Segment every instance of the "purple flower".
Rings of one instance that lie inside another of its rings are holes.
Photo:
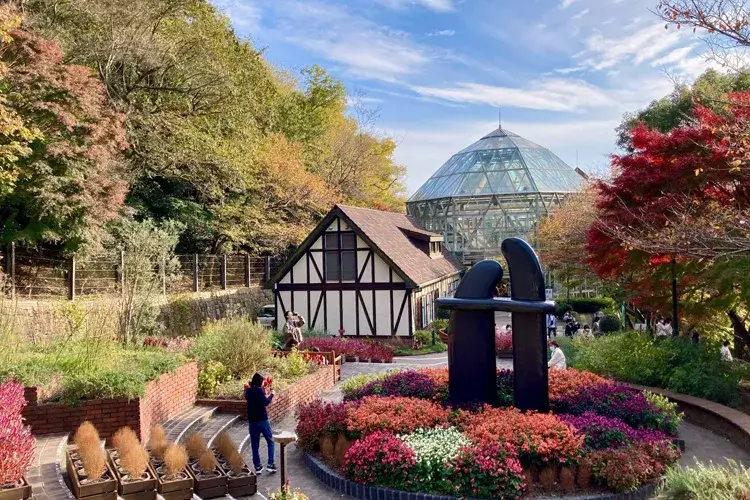
[[[642,392],[620,385],[597,385],[584,388],[578,395],[564,397],[551,401],[555,413],[567,413],[580,416],[588,412],[618,418],[634,429],[642,428],[662,431],[673,436],[676,432],[676,427],[671,418],[655,408],[653,404],[646,399]]]
[[[350,394],[346,396],[346,400],[358,400],[368,396],[376,395],[379,396],[389,396],[412,397],[423,399],[433,399],[436,394],[436,386],[434,381],[427,375],[413,371],[406,371],[396,373],[383,379],[373,381],[354,391]]]
[[[664,432],[648,429],[633,429],[620,419],[602,416],[592,412],[585,412],[579,416],[567,414],[559,415],[560,419],[571,425],[585,436],[585,443],[587,448],[593,450],[618,448],[629,445],[642,443],[651,444],[668,441],[669,437]]]

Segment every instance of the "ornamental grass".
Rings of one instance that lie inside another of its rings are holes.
[[[518,451],[521,462],[524,466],[573,465],[577,463],[583,449],[584,437],[576,432],[573,427],[554,415],[531,412],[523,413],[514,408],[500,409],[485,407],[483,411],[467,416],[462,427],[468,437],[477,443],[496,442],[506,443]]]
[[[126,444],[124,449],[120,454],[120,463],[122,467],[132,479],[138,479],[142,477],[147,468],[149,457],[148,452],[138,443],[131,443]]]
[[[154,457],[160,459],[162,458],[168,445],[165,429],[160,425],[158,424],[152,427],[149,439],[149,449]]]
[[[430,428],[447,426],[449,411],[438,404],[423,399],[399,397],[382,398],[378,397],[367,397],[355,408],[349,410],[346,422],[348,431],[357,435],[365,435],[380,430],[386,430],[398,434],[410,433],[420,428]]]
[[[184,446],[173,443],[166,447],[163,454],[163,457],[166,470],[166,477],[173,478],[179,475],[185,468],[188,462],[188,456]]]
[[[185,443],[186,449],[190,458],[194,460],[198,460],[207,448],[206,442],[204,438],[199,433],[194,432],[189,434],[186,438]]]
[[[229,435],[226,431],[222,431],[215,439],[214,444],[219,453],[224,457],[228,459],[232,454],[232,453],[237,451],[237,446]]]
[[[139,440],[136,433],[128,426],[118,429],[112,437],[110,442],[120,455],[127,447],[132,446],[133,443],[140,444]]]

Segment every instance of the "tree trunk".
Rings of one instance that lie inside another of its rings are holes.
[[[735,351],[734,355],[739,359],[742,359],[745,351],[745,346],[750,345],[750,334],[743,320],[739,316],[736,311],[733,309],[726,312],[729,318],[733,327],[734,337],[736,341],[735,346]]]

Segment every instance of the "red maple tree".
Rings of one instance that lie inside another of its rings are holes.
[[[587,250],[590,264],[600,277],[621,280],[635,295],[635,302],[660,311],[668,311],[670,292],[670,263],[673,256],[677,259],[681,294],[693,296],[699,292],[713,298],[726,293],[732,293],[732,289],[712,290],[699,276],[712,262],[742,250],[742,241],[750,247],[750,234],[739,224],[729,223],[746,217],[750,208],[750,148],[750,92],[728,94],[724,109],[717,113],[699,105],[695,107],[693,121],[664,134],[640,124],[631,130],[633,153],[611,156],[615,176],[610,181],[597,183],[597,218],[588,232]]]

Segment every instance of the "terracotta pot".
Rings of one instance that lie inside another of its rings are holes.
[[[540,471],[539,481],[543,488],[552,488],[556,484],[557,480],[557,467],[549,465]]]
[[[352,442],[347,439],[345,435],[340,435],[335,445],[334,450],[334,461],[337,466],[343,464],[344,458],[346,454],[352,446]]]
[[[334,455],[335,446],[333,441],[330,436],[326,436],[321,439],[320,448],[321,452],[327,459],[332,459]]]
[[[562,467],[560,471],[560,483],[563,488],[566,492],[570,492],[575,489],[576,481],[576,469],[573,467]]]
[[[592,471],[590,466],[586,465],[580,465],[578,469],[578,473],[577,482],[578,486],[583,489],[588,489],[591,485],[591,481]]]

